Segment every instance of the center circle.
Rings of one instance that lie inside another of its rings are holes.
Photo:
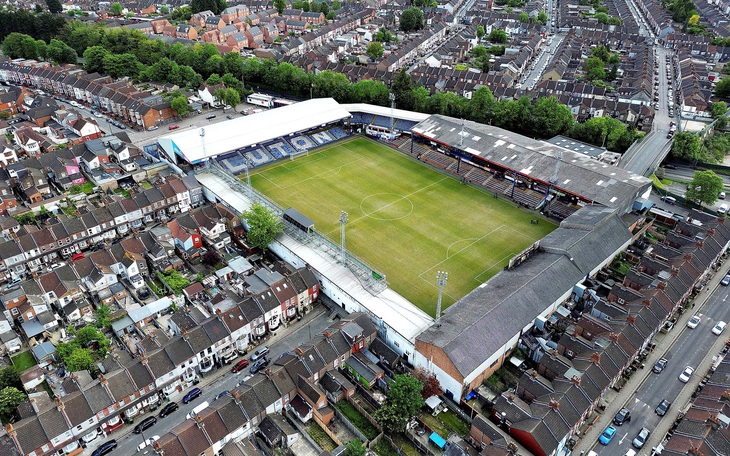
[[[363,199],[360,205],[361,211],[367,216],[379,220],[396,220],[406,217],[412,213],[414,206],[410,199],[401,195],[393,193],[378,193],[369,196]]]

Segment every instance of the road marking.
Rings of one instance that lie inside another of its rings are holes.
[[[725,302],[728,297],[728,295],[725,295],[725,296],[722,301]]]
[[[628,434],[627,432],[619,441],[619,444],[623,444],[624,441]]]

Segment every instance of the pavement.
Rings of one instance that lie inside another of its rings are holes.
[[[621,408],[630,406],[635,399],[636,393],[647,380],[653,375],[651,367],[662,357],[666,357],[676,342],[687,328],[687,321],[694,315],[698,313],[718,289],[720,281],[725,275],[716,273],[695,299],[693,308],[684,312],[678,319],[673,330],[666,334],[658,333],[654,338],[656,346],[645,361],[645,368],[637,370],[619,392],[609,389],[599,402],[606,407],[604,411],[596,410],[600,413],[591,426],[586,429],[579,438],[571,453],[582,456],[597,445],[598,438]],[[727,340],[727,336],[716,337],[712,345],[696,368],[695,373],[672,401],[672,405],[669,410],[652,431],[642,450],[638,451],[639,456],[653,454],[652,450],[664,441],[667,433],[678,418],[679,414],[687,409],[700,382],[712,364],[714,356],[720,353]],[[661,400],[657,396],[656,403]],[[725,271],[725,266],[719,271]]]

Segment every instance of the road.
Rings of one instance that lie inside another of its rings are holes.
[[[683,388],[693,388],[692,379],[689,385],[679,381],[678,376],[686,366],[697,367],[719,338],[710,332],[716,321],[730,321],[730,291],[728,287],[718,286],[700,310],[695,313],[701,317],[701,324],[695,329],[691,329],[684,325],[672,329],[681,333],[665,355],[668,360],[667,368],[659,374],[651,373],[651,366],[647,365],[641,373],[647,377],[625,406],[631,411],[632,419],[618,428],[618,432],[611,443],[606,446],[595,444],[593,450],[600,455],[611,455],[624,454],[627,449],[632,448],[632,441],[642,427],[646,427],[652,432],[662,419],[653,411],[663,399],[673,400],[678,397]],[[605,428],[613,416],[603,416],[596,425]],[[673,403],[670,410],[675,412],[686,405],[683,398],[682,403]],[[695,372],[693,379],[697,380],[706,372]],[[727,330],[720,337],[727,338],[729,330]],[[668,412],[667,419],[671,419]],[[727,270],[725,265],[722,270]]]
[[[633,0],[626,0],[626,3],[639,27],[639,34],[646,37],[655,38],[654,34],[648,26],[643,16],[640,11],[637,7]]]
[[[212,403],[219,392],[234,389],[239,381],[249,374],[249,368],[235,374],[230,372],[231,365],[244,357],[239,357],[230,364],[208,374],[198,386],[203,390],[203,395],[188,404],[182,404],[182,398],[187,389],[171,399],[179,403],[179,409],[167,417],[158,419],[157,423],[142,434],[131,434],[134,425],[126,425],[106,438],[98,437],[80,456],[87,456],[102,443],[111,439],[117,440],[118,448],[113,452],[114,456],[125,456],[154,454],[151,448],[147,448],[138,453],[136,448],[144,439],[156,435],[160,437],[185,420],[186,415],[196,406],[206,401]],[[331,325],[332,321],[328,318],[331,312],[328,308],[320,304],[300,322],[296,323],[285,331],[279,331],[268,345],[270,349],[270,359],[274,360],[283,354],[310,340],[312,336],[317,335]],[[134,417],[135,424],[150,416],[156,416],[159,410]]]
[[[523,86],[529,89],[533,89],[540,80],[545,69],[550,60],[555,56],[555,53],[561,42],[565,39],[565,35],[561,34],[557,34],[549,38],[545,46],[542,47],[529,69],[520,81]]]
[[[659,109],[655,111],[655,115],[651,133],[624,155],[619,162],[619,166],[634,173],[647,176],[651,174],[666,156],[671,146],[671,140],[666,137],[670,127],[670,122],[676,120],[669,117],[668,106],[669,98],[666,91],[670,86],[671,81],[666,74],[666,55],[674,55],[670,50],[664,47],[655,46],[656,61],[659,62],[658,71],[659,86],[658,90],[659,100]]]

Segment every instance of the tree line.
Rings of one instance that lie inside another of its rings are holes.
[[[488,87],[482,87],[475,91],[470,99],[451,92],[436,91],[433,95],[423,86],[417,83],[403,70],[397,75],[390,88],[384,81],[363,80],[352,84],[344,74],[328,71],[314,74],[288,63],[278,63],[272,59],[243,58],[236,52],[221,54],[212,43],[199,43],[187,46],[180,43],[170,45],[132,29],[108,29],[98,25],[87,25],[73,20],[63,28],[54,42],[63,43],[65,52],[74,51],[85,58],[85,70],[117,77],[126,77],[141,82],[171,83],[194,90],[213,76],[212,85],[222,81],[228,88],[238,90],[240,100],[248,93],[245,86],[255,86],[302,99],[310,97],[331,97],[341,103],[362,102],[388,107],[390,92],[394,94],[398,108],[433,114],[440,114],[489,124],[540,139],[562,134],[619,152],[625,151],[639,136],[633,125],[627,126],[614,118],[595,118],[581,125],[575,122],[571,111],[554,97],[531,98],[526,95],[518,99],[496,100]],[[39,50],[43,46],[30,35],[26,36],[17,33],[3,41],[3,52],[12,57],[43,58]],[[234,102],[235,98],[231,92],[220,95]],[[46,49],[60,46],[47,45]],[[495,34],[493,41],[500,41]]]

